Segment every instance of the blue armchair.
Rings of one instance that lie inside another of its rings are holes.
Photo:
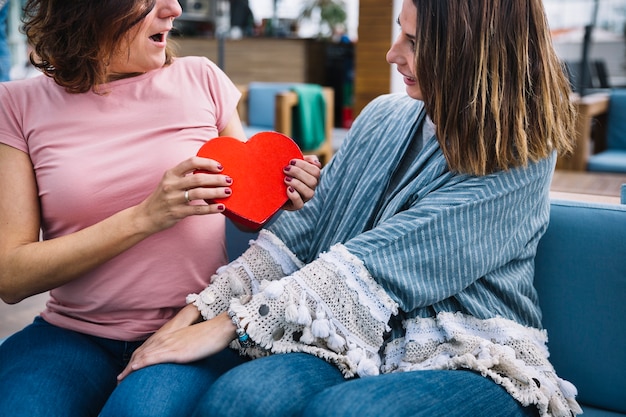
[[[277,131],[293,138],[300,146],[304,154],[317,154],[322,164],[326,164],[331,158],[334,152],[332,142],[334,119],[334,92],[332,88],[324,87],[314,84],[292,83],[253,82],[244,86],[239,86],[242,96],[239,105],[239,113],[248,137],[263,131]]]
[[[593,145],[593,152],[589,157],[587,163],[587,170],[595,172],[603,172],[626,173],[626,89],[614,89],[605,97],[606,103],[606,108],[605,112],[601,113],[596,126],[598,133],[594,138]]]

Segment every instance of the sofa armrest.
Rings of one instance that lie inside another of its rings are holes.
[[[578,399],[583,408],[592,407],[626,414],[626,379],[623,374],[626,367],[626,257],[626,206],[618,204],[608,204],[552,200],[549,227],[539,243],[535,260],[535,283],[543,316],[543,324],[548,332],[548,343],[551,361],[560,376],[574,384],[578,389]]]

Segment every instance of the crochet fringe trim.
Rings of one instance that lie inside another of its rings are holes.
[[[337,244],[332,247],[330,251],[320,255],[321,259],[334,265],[340,274],[345,277],[347,285],[358,294],[359,302],[368,307],[373,317],[379,321],[386,321],[391,315],[398,315],[398,305],[372,277],[361,260],[348,251],[346,247],[341,244]]]
[[[541,416],[568,417],[583,411],[575,400],[577,391],[573,384],[557,376],[554,369],[547,359],[549,354],[546,346],[547,336],[545,331],[523,326],[511,320],[500,317],[483,320],[458,313],[443,312],[435,318],[418,318],[405,322],[406,338],[396,339],[387,346],[385,352],[386,362],[382,368],[382,372],[399,372],[440,369],[469,369],[480,373],[502,386],[517,400],[524,406],[533,404],[537,406]]]
[[[261,288],[264,298],[284,302],[284,324],[276,338],[273,330],[256,324],[251,316],[251,311],[244,300],[231,300],[230,310],[240,317],[241,323],[257,346],[243,350],[242,353],[254,357],[264,356],[270,353],[304,352],[312,354],[336,365],[346,377],[375,375],[379,374],[381,363],[379,349],[383,342],[382,336],[383,330],[389,330],[388,322],[391,314],[397,314],[398,306],[373,279],[361,261],[356,258],[342,245],[334,245],[330,251],[321,255],[319,260],[290,276],[271,283],[262,283]],[[380,338],[375,346],[366,342],[350,329],[350,323],[343,323],[333,314],[333,310],[327,303],[333,300],[323,300],[309,284],[317,284],[319,279],[328,279],[329,286],[333,280],[355,294],[352,302],[359,304],[367,309],[373,324],[380,332]],[[294,284],[301,289],[297,303],[293,295],[285,293],[285,288]],[[295,332],[301,332],[300,340],[292,340],[286,335]],[[314,282],[308,282],[313,276],[317,276]],[[316,271],[312,275],[311,267]],[[239,347],[235,341],[234,346]]]
[[[262,229],[259,233],[258,237],[256,241],[251,241],[250,244],[256,243],[263,249],[269,252],[271,257],[280,265],[285,275],[289,275],[302,268],[304,264],[276,235],[266,229]]]

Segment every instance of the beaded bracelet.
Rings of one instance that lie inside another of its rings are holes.
[[[236,334],[239,342],[242,348],[248,348],[253,346],[254,342],[250,338],[250,337],[243,327],[242,329],[239,319],[235,312],[229,310],[228,314],[232,321],[232,322],[236,327]]]

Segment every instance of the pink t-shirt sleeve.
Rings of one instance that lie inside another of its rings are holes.
[[[209,60],[204,60],[207,66],[208,80],[207,80],[210,92],[216,103],[217,113],[217,124],[218,131],[222,131],[231,119],[237,108],[237,104],[241,96],[241,92],[219,67]]]
[[[0,83],[0,142],[20,150],[24,152],[28,152],[28,148],[22,132],[20,114],[11,94],[4,83]]]

